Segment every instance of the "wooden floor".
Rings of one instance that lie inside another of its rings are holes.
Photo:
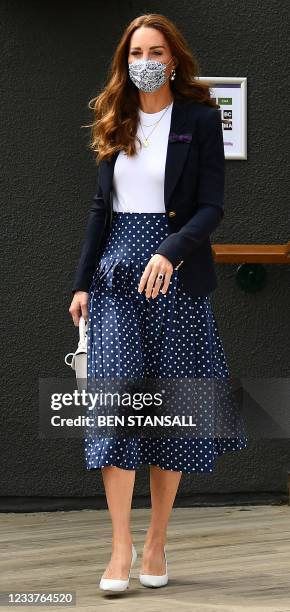
[[[144,537],[148,523],[150,509],[132,509],[132,532],[139,559],[133,569],[128,591],[117,595],[106,595],[98,590],[98,582],[110,555],[111,529],[107,511],[86,510],[82,511],[0,515],[1,532],[0,591],[75,591],[77,600],[76,607],[54,606],[43,607],[27,606],[25,610],[69,610],[86,611],[111,610],[123,612],[143,611],[230,612],[286,612],[290,611],[290,509],[288,505],[278,506],[259,506],[175,508],[172,513],[167,545],[169,581],[167,587],[151,589],[141,586],[138,580],[138,572]],[[0,606],[0,612],[16,608]]]

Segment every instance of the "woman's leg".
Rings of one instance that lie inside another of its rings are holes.
[[[109,512],[111,517],[113,533],[112,542],[112,552],[111,559],[104,573],[105,578],[127,579],[130,569],[132,554],[132,538],[130,528],[131,507],[135,478],[135,470],[122,469],[116,466],[108,466],[101,469],[105,490]]]
[[[150,523],[144,545],[143,558],[141,573],[147,574],[160,575],[165,574],[165,565],[163,551],[166,540],[167,528],[174,501],[182,474],[182,472],[163,470],[157,466],[150,466],[150,478],[151,500],[152,510]]]

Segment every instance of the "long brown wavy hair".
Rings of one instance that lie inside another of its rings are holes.
[[[161,31],[167,41],[173,56],[178,60],[175,80],[168,80],[174,100],[186,98],[213,107],[220,108],[210,93],[210,83],[198,81],[195,77],[199,76],[199,65],[188,46],[182,34],[170,20],[161,14],[150,13],[142,15],[134,19],[125,30],[117,47],[110,65],[106,85],[101,93],[89,101],[88,106],[94,112],[94,119],[93,123],[81,127],[91,127],[91,139],[88,147],[95,152],[97,165],[104,159],[110,159],[115,152],[122,150],[130,157],[136,153],[135,139],[136,135],[138,118],[139,94],[137,89],[128,76],[128,58],[131,36],[137,28],[144,27],[154,28]]]

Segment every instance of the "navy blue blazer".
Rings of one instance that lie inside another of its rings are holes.
[[[181,284],[186,293],[192,296],[205,295],[216,288],[217,280],[210,239],[210,234],[216,229],[224,215],[224,197],[225,163],[221,116],[219,109],[183,98],[173,102],[165,168],[164,191],[164,202],[170,232],[154,252],[164,255],[178,271]],[[75,275],[72,292],[79,290],[89,292],[93,275],[109,234],[112,220],[112,182],[115,162],[119,151],[109,160],[102,160],[98,167],[98,177],[97,190],[90,208],[85,237]]]

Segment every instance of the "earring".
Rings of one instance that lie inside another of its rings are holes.
[[[170,80],[174,80],[176,75],[176,73],[175,69],[172,69],[171,73],[170,74]]]

